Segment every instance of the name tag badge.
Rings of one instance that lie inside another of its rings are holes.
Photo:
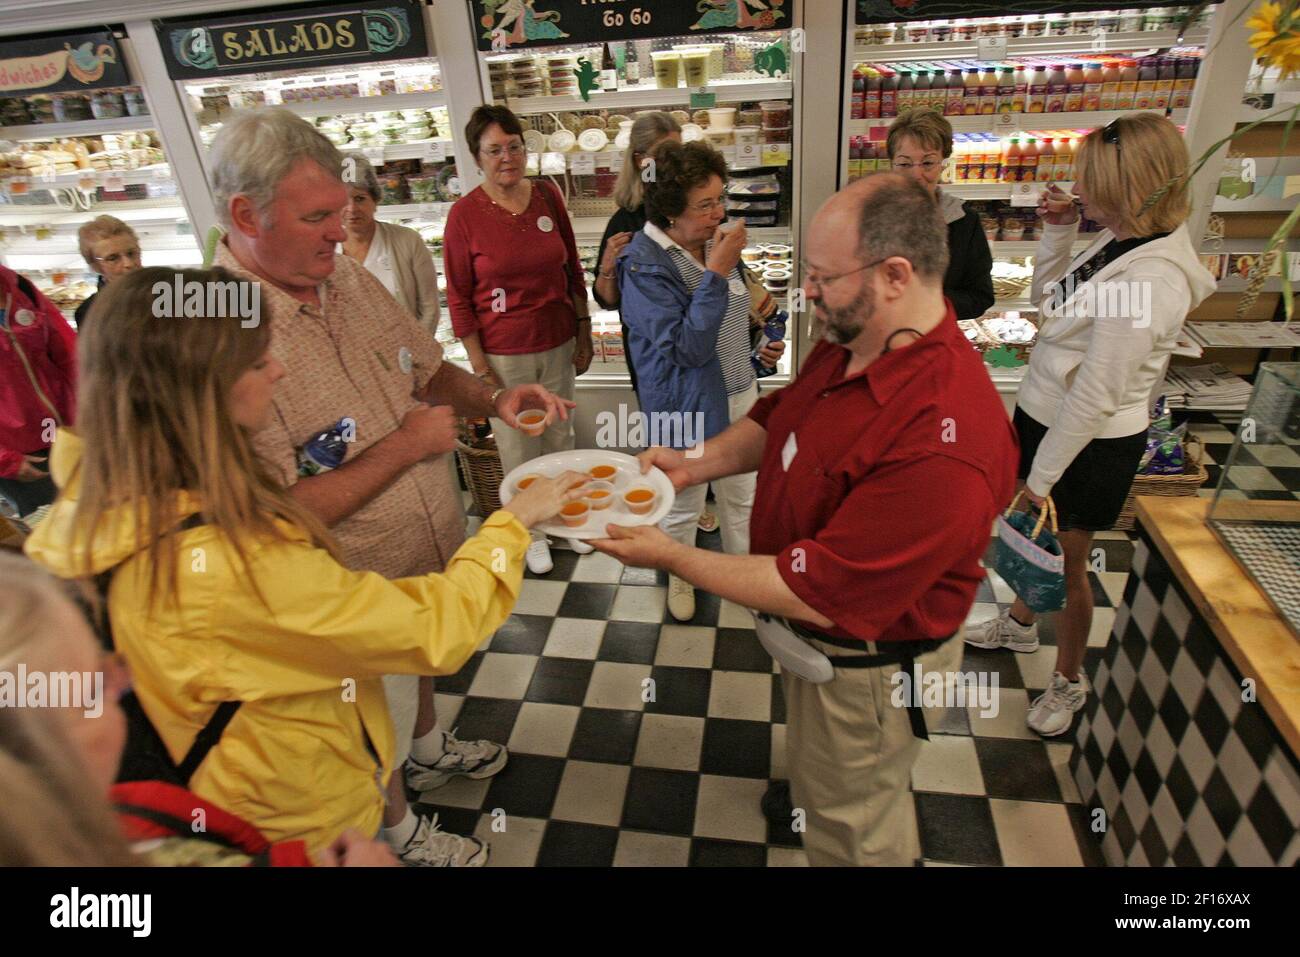
[[[747,294],[747,289],[743,280],[738,277],[733,276],[729,281],[729,289],[732,294],[737,296],[741,296]]]
[[[35,316],[33,312],[24,308],[17,311],[14,315],[14,321],[21,326],[28,327],[34,324],[35,320]]]
[[[782,451],[782,462],[784,471],[788,471],[793,460],[797,454],[797,444],[794,432],[790,432]]]
[[[398,351],[398,362],[400,370],[404,374],[411,374],[413,367],[413,359],[412,354],[408,347],[403,346]]]
[[[545,233],[550,233],[554,228],[554,222],[548,215],[541,215],[537,221],[537,226],[539,230]]]

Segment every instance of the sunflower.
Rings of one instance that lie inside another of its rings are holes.
[[[1283,78],[1300,73],[1300,12],[1297,8],[1297,0],[1286,0],[1286,3],[1268,2],[1261,4],[1246,25],[1256,31],[1248,41],[1258,58],[1269,66],[1279,69]]]

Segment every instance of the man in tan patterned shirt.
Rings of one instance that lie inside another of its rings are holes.
[[[465,515],[444,456],[456,446],[456,415],[496,416],[511,424],[524,408],[542,408],[563,419],[572,405],[535,384],[492,391],[478,379],[443,360],[441,347],[362,265],[335,251],[344,238],[340,213],[347,200],[341,155],[314,127],[287,111],[274,109],[247,112],[226,123],[212,146],[213,190],[227,231],[214,260],[242,279],[260,282],[260,314],[272,322],[272,349],[287,371],[276,392],[274,425],[257,435],[257,450],[296,497],[332,526],[349,568],[374,571],[393,579],[439,571],[464,540]],[[396,676],[384,680],[399,747],[385,815],[385,835],[404,862],[423,865],[482,865],[488,850],[480,841],[440,832],[435,820],[417,819],[406,803],[404,783],[422,792],[460,774],[479,779],[496,773],[506,763],[506,749],[489,741],[461,742],[437,727],[432,679]],[[345,460],[333,469],[304,477],[298,471],[302,446],[341,423],[347,437]]]

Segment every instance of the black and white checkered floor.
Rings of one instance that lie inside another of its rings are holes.
[[[511,761],[497,777],[481,781],[459,780],[426,795],[423,811],[436,811],[444,828],[490,841],[493,865],[712,865],[805,866],[797,833],[765,822],[758,803],[770,780],[784,776],[784,705],[773,663],[757,642],[747,610],[699,592],[695,620],[679,625],[667,614],[664,574],[625,567],[600,553],[583,556],[555,547],[555,570],[547,576],[528,575],[514,614],[457,675],[438,680],[439,721],[464,739],[485,738],[509,744]],[[998,716],[984,719],[975,708],[931,711],[931,735],[914,770],[912,782],[925,865],[1101,865],[1068,765],[1073,735],[1046,742],[1024,725],[1028,702],[1047,686],[1054,667],[1055,637],[1050,616],[1040,627],[1043,648],[1031,655],[965,649],[964,669],[997,672],[1001,692]],[[1096,610],[1089,646],[1089,670],[1109,639],[1134,549],[1127,533],[1099,535],[1099,571],[1091,574]],[[968,618],[972,622],[994,616],[1014,599],[1008,587],[991,571]],[[1257,482],[1299,495],[1300,462],[1261,463]],[[1207,440],[1206,452],[1216,464],[1226,458],[1232,432],[1214,420],[1192,426]],[[717,549],[719,535],[700,533],[699,545]]]

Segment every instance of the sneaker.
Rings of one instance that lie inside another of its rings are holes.
[[[547,539],[536,539],[526,549],[526,563],[528,570],[538,575],[548,574],[553,570],[554,566]]]
[[[717,516],[713,510],[706,507],[699,517],[697,525],[700,531],[708,533],[716,532],[719,526],[719,522]]]
[[[578,539],[569,539],[569,546],[572,551],[578,554],[588,554],[594,552],[594,547],[584,540]]]
[[[408,786],[421,793],[439,787],[455,776],[463,776],[477,780],[495,775],[504,767],[508,759],[507,749],[503,746],[487,740],[462,741],[444,732],[444,753],[434,764],[424,764],[411,757],[407,758],[404,768],[405,779]]]
[[[771,823],[788,827],[792,822],[794,812],[789,780],[776,780],[771,782],[761,801],[761,809],[766,819]]]
[[[436,813],[431,817],[421,817],[416,833],[402,849],[395,849],[398,857],[404,865],[416,867],[483,867],[489,858],[489,847],[477,838],[459,836],[443,831],[438,826]]]
[[[1008,648],[1016,652],[1029,653],[1037,651],[1039,647],[1038,626],[1036,622],[1028,626],[1023,625],[1013,619],[1007,610],[994,618],[966,627],[964,642],[973,647],[984,649]]]
[[[1072,724],[1073,716],[1085,703],[1087,690],[1083,676],[1076,682],[1069,682],[1060,672],[1054,672],[1049,689],[1033,701],[1027,716],[1027,725],[1043,737],[1053,737],[1065,733]]]
[[[680,622],[690,621],[695,616],[695,589],[690,583],[674,575],[670,575],[667,607],[674,619]]]

